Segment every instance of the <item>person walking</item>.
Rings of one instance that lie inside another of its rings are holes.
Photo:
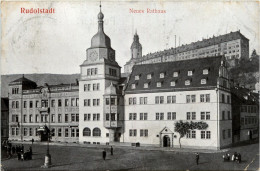
[[[105,148],[102,153],[103,155],[103,160],[107,159],[106,158],[106,153]]]
[[[199,153],[196,153],[196,163],[198,166],[199,162]]]
[[[24,153],[24,148],[23,143],[21,147],[21,152]]]
[[[113,155],[113,147],[111,146],[110,152],[111,150],[111,155]]]

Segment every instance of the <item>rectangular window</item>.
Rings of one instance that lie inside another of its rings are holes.
[[[187,120],[191,120],[191,116],[190,112],[185,113],[187,114]]]
[[[65,114],[65,122],[68,122],[69,121],[68,116],[68,114]]]
[[[192,71],[188,71],[188,76],[192,76],[193,75]]]
[[[201,120],[205,120],[205,112],[201,112]]]
[[[144,120],[144,116],[143,113],[140,113],[140,120]]]
[[[201,84],[206,84],[206,79],[201,79]]]
[[[39,115],[36,115],[35,118],[35,122],[38,123],[39,121]]]
[[[160,96],[160,104],[163,104],[164,102],[164,96]]]
[[[176,82],[175,81],[171,81],[170,84],[170,86],[176,86]]]
[[[133,113],[133,120],[136,120],[137,116],[137,114],[135,113]]]
[[[24,101],[24,106],[22,107],[27,108],[27,101]]]
[[[191,138],[191,131],[189,129],[186,135],[186,138]]]
[[[192,138],[195,139],[196,137],[196,131],[191,131],[192,133]]]
[[[133,99],[131,98],[129,98],[129,105],[132,105],[133,103]]]
[[[152,77],[151,73],[150,75],[149,73],[147,76],[147,79],[151,79]]]
[[[65,137],[69,137],[67,136],[69,135],[68,128],[65,128]]]
[[[205,136],[205,131],[201,131],[201,139],[205,139],[206,135]]]
[[[161,82],[157,82],[156,86],[157,84],[157,87],[161,87],[162,85],[162,83]]]
[[[158,113],[156,113],[156,120],[160,120],[159,119],[160,114]]]
[[[60,127],[58,130],[58,137],[61,137],[62,135],[62,129]]]
[[[178,72],[174,72],[173,75],[173,77],[178,77]]]
[[[133,83],[131,86],[131,89],[135,89],[136,87],[135,83],[134,85]]]
[[[76,98],[72,98],[71,101],[71,106],[76,106],[75,99]]]
[[[192,120],[196,120],[196,112],[192,112]]]
[[[129,113],[129,120],[133,120],[133,113]]]
[[[91,104],[91,100],[89,99],[84,99],[84,106],[90,106]]]
[[[93,91],[96,91],[97,87],[96,89],[96,84],[94,82],[93,87]]]
[[[225,103],[225,96],[226,95],[222,94],[222,103]]]
[[[222,111],[222,120],[225,120],[225,111]]]
[[[101,120],[100,119],[100,115],[101,114],[97,113],[97,121]],[[77,115],[78,117],[78,114]]]
[[[75,137],[75,129],[73,127],[71,130],[71,137]]]
[[[191,101],[191,96],[190,95],[186,95],[186,103],[190,103]]]
[[[204,102],[205,100],[205,96],[206,95],[202,94],[200,96],[200,102]]]
[[[95,113],[93,113],[93,121],[96,121],[97,117]],[[112,116],[111,119],[112,121]],[[111,113],[111,115],[112,115],[112,114]]]
[[[210,120],[210,112],[206,112],[206,120]]]
[[[203,75],[207,75],[208,73],[208,69],[204,69],[203,71]]]
[[[206,139],[211,139],[211,131],[206,131]]]
[[[146,113],[144,113],[144,120],[147,120],[148,116],[148,114]]]
[[[230,104],[230,97],[231,96],[227,95],[227,103]]]
[[[136,97],[134,97],[133,100],[133,105],[137,104],[136,103]]]
[[[116,103],[114,102],[116,102],[115,98],[111,98],[111,105],[116,105]]]
[[[27,128],[24,128],[24,136],[27,136],[28,132],[27,133]]]
[[[29,121],[30,123],[33,122],[33,115],[31,115],[33,114],[29,115]]]
[[[143,104],[144,102],[144,98],[142,97],[139,98],[140,104]]]
[[[164,113],[160,113],[160,120],[164,120]]]
[[[52,114],[51,117],[51,122],[54,123],[55,121],[55,114]]]
[[[55,100],[51,100],[51,107],[55,107]]]
[[[60,114],[58,114],[58,121],[59,123],[62,122],[62,115]]]
[[[65,105],[66,107],[69,106],[69,99],[65,99]]]
[[[160,78],[164,78],[165,74],[166,73],[160,73]]]
[[[33,108],[33,101],[30,101],[29,103],[29,107],[32,108]]]
[[[61,107],[62,105],[62,100],[60,99],[58,99],[58,107]]]
[[[71,114],[71,122],[75,122],[76,120],[76,115],[75,114]]]
[[[144,104],[147,104],[147,97],[144,97]]]
[[[228,120],[232,119],[231,118],[231,114],[229,110],[228,112]]]
[[[159,104],[159,96],[156,96],[155,99],[155,104]]]
[[[28,116],[24,115],[23,120],[24,124],[25,123],[27,122],[27,117]]]
[[[195,95],[191,95],[191,101],[192,103],[196,102],[196,96]]]
[[[110,120],[110,116],[109,113],[106,113],[106,121],[109,121]],[[130,120],[130,119],[129,118],[129,120]]]
[[[210,102],[210,94],[206,94],[206,102]]]

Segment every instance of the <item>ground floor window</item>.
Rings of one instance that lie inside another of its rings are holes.
[[[101,130],[98,128],[94,128],[93,131],[93,136],[101,136]]]
[[[148,137],[148,129],[140,129],[140,137]]]
[[[62,129],[60,127],[58,130],[58,137],[61,137],[62,135]]]
[[[83,136],[91,136],[91,130],[90,129],[86,127],[86,128],[83,129]]]

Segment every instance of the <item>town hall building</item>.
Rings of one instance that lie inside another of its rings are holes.
[[[74,84],[39,86],[34,82],[24,77],[9,83],[9,140],[29,140],[34,138],[38,141],[44,141],[44,130],[40,129],[45,126],[52,130],[52,142],[76,142],[82,144],[92,144],[115,145],[119,144],[128,145],[137,144],[143,146],[170,147],[180,147],[180,141],[182,147],[208,149],[220,149],[231,145],[233,136],[231,91],[226,58],[222,55],[192,59],[135,65],[135,62],[129,63],[129,77],[121,77],[121,69],[116,60],[115,50],[111,47],[111,41],[104,31],[104,15],[100,9],[98,16],[98,30],[91,40],[91,46],[86,51],[86,58],[80,66],[80,79]],[[180,121],[189,122],[204,122],[209,126],[205,129],[191,129],[179,142],[180,134],[175,129],[175,123]],[[139,41],[139,37],[136,32],[131,48],[132,62],[142,57],[142,47]],[[49,88],[47,92],[49,98],[46,102],[41,100],[45,87]],[[49,113],[41,113],[41,108],[47,108]]]

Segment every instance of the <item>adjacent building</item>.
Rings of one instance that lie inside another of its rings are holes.
[[[248,89],[240,87],[234,86],[231,89],[232,109],[233,125],[232,123],[233,135],[233,143],[236,143],[242,141],[246,141],[258,138],[259,136],[259,94],[250,92]]]
[[[249,40],[244,35],[240,33],[240,31],[235,32],[231,32],[227,34],[218,36],[207,39],[203,39],[203,40],[184,45],[174,48],[167,49],[165,50],[147,54],[143,56],[139,56],[136,58],[132,55],[130,60],[125,64],[124,69],[125,73],[131,73],[131,69],[133,65],[138,65],[154,63],[168,62],[184,60],[195,59],[201,58],[218,56],[222,55],[225,56],[228,63],[228,67],[233,67],[240,61],[238,60],[243,58],[248,59],[249,57]],[[131,54],[137,52],[142,55],[142,51],[141,44],[137,46],[131,46]],[[139,37],[138,40],[134,38],[133,44],[139,44]],[[136,34],[134,37],[138,37]]]
[[[6,140],[8,140],[9,134],[9,106],[8,102],[9,104],[8,98],[1,98],[1,141]]]
[[[37,141],[47,141],[47,137],[46,130],[44,130],[45,126],[51,130],[52,134],[52,141],[63,142],[78,142],[79,132],[78,126],[79,120],[79,87],[78,83],[69,84],[53,85],[49,85],[50,93],[50,97],[48,101],[42,101],[41,90],[43,86],[38,87],[36,83],[24,77],[15,80],[9,84],[9,139],[14,140],[29,141],[33,139]],[[50,107],[49,114],[41,114],[40,109],[46,107]]]

